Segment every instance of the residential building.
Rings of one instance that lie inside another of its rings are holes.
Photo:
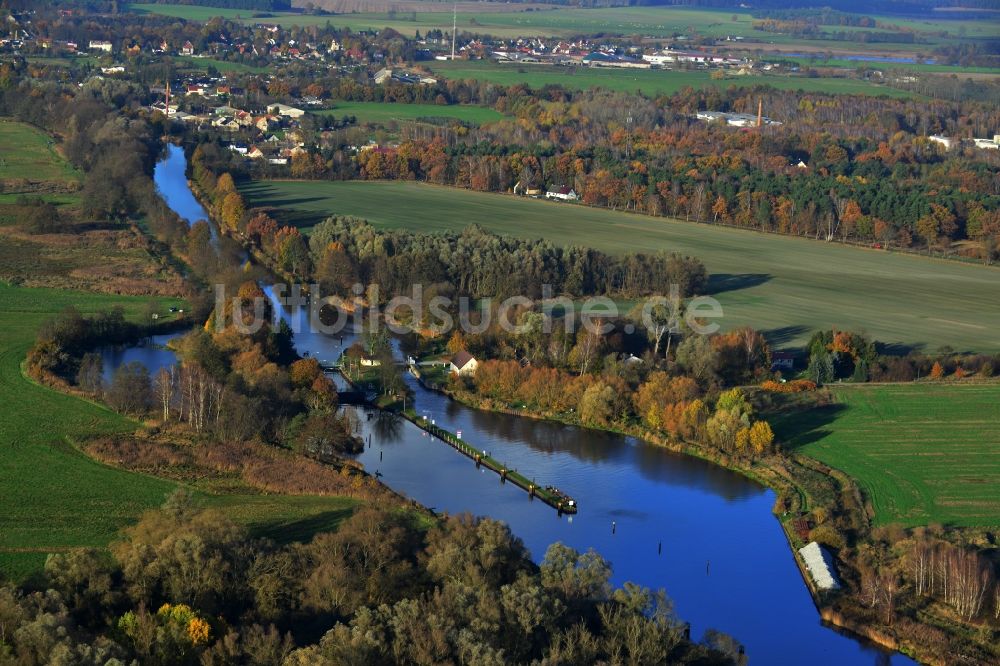
[[[478,366],[478,361],[468,352],[463,350],[457,353],[453,358],[449,365],[449,369],[451,373],[465,376],[474,374]]]
[[[555,200],[570,201],[574,201],[578,200],[578,196],[574,189],[573,189],[568,186],[562,186],[550,189],[546,193],[546,198]]]

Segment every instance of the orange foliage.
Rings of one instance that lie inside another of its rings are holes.
[[[761,389],[769,392],[784,393],[795,393],[811,391],[817,388],[815,381],[798,379],[789,381],[783,383],[771,380],[767,380],[761,384]]]

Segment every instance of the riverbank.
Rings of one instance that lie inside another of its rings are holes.
[[[862,542],[870,530],[872,516],[856,483],[846,475],[806,456],[772,456],[750,464],[705,447],[664,437],[660,434],[638,426],[600,428],[596,430],[633,437],[647,443],[682,455],[694,457],[735,473],[776,492],[777,496],[772,511],[782,530],[799,572],[824,623],[887,649],[907,655],[923,663],[936,664],[944,663],[925,651],[919,642],[895,635],[892,629],[858,620],[856,604],[845,592],[838,594],[825,593],[817,589],[797,550],[809,541],[796,531],[795,519],[819,507],[849,517],[858,533],[857,541]],[[422,382],[423,386],[470,408],[578,427],[594,429],[564,415],[544,414],[503,406],[465,391],[453,391],[441,386]],[[846,568],[839,571],[841,577],[853,582],[858,581],[857,566],[848,549],[840,549],[839,560]],[[818,500],[817,496],[837,498],[838,502],[831,504]]]

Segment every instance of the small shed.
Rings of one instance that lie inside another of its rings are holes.
[[[840,586],[833,563],[833,559],[829,552],[813,540],[798,551],[816,587],[821,591],[839,590]]]

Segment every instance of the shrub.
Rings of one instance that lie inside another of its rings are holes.
[[[785,382],[784,383],[771,380],[764,381],[760,386],[762,390],[770,392],[781,393],[795,393],[811,391],[815,390],[817,387],[816,383],[810,380],[797,379]]]

